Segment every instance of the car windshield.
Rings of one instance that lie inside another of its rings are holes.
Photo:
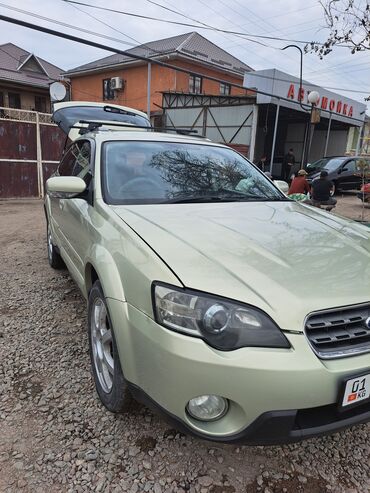
[[[112,204],[137,204],[227,201],[254,201],[288,200],[284,196],[263,173],[258,170],[246,159],[233,150],[209,145],[183,143],[111,141],[104,143],[102,152],[103,162],[102,184],[106,202]]]
[[[328,171],[333,171],[337,169],[347,158],[323,158],[311,164],[310,167],[311,169],[318,170],[324,169]]]

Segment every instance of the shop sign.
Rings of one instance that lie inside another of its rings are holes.
[[[346,116],[351,117],[353,116],[353,106],[343,102],[342,100],[335,98],[329,98],[325,96],[321,96],[319,101],[316,107],[324,110],[328,110],[335,113]],[[297,85],[292,83],[289,87],[287,95],[287,98],[292,100],[301,101],[308,104],[308,95],[310,91],[305,89],[304,87],[301,88]]]

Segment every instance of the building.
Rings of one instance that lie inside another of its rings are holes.
[[[228,84],[233,83],[242,85],[245,72],[252,71],[250,67],[217,46],[196,32],[189,33],[147,43],[127,50],[128,54],[144,56],[154,60],[160,60],[191,72],[196,72],[223,80],[224,84],[194,75],[183,73],[145,61],[137,60],[119,54],[115,54],[75,68],[64,73],[71,80],[71,100],[105,101],[136,108],[146,112],[161,113],[162,91],[170,91],[190,93],[194,94],[203,93],[218,95],[230,95],[245,94],[245,90],[232,87]]]
[[[366,105],[307,81],[303,79],[301,91],[299,78],[275,69],[269,69],[246,74],[243,86],[257,89],[256,102],[258,109],[258,118],[255,145],[255,155],[260,157],[263,153],[277,162],[289,149],[293,148],[297,163],[312,162],[324,156],[337,155],[344,155],[350,148],[355,150],[359,141],[358,137],[365,120]],[[312,91],[317,91],[320,97],[316,107],[320,113],[320,121],[314,125],[314,130],[310,124],[311,106],[308,102],[308,94]]]
[[[3,107],[28,110],[33,110],[46,113],[51,111],[49,91],[49,85],[60,78],[62,70],[54,65],[27,51],[11,43],[7,43],[0,46],[0,107]]]
[[[174,125],[179,127],[190,128],[211,139],[234,147],[256,163],[265,154],[275,176],[280,176],[282,160],[289,148],[293,148],[297,164],[295,171],[306,161],[312,162],[326,155],[343,155],[354,148],[354,152],[359,151],[359,141],[358,136],[364,124],[366,105],[332,92],[303,80],[301,92],[299,79],[275,69],[245,73],[244,86],[248,91],[248,95],[237,96],[194,95],[168,92],[163,94],[164,119],[166,125]],[[320,122],[315,124],[313,130],[311,122],[311,108],[307,100],[308,93],[314,90],[321,95],[317,106],[320,111]]]

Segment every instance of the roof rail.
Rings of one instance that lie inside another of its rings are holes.
[[[181,135],[190,135],[194,137],[201,138],[205,138],[204,136],[198,135],[198,131],[193,129],[182,128],[172,127],[162,127],[142,126],[112,121],[102,121],[80,120],[78,123],[82,125],[74,125],[70,128],[80,129],[80,134],[82,135],[89,132],[95,131],[104,126],[113,126],[127,128],[139,129],[143,129],[148,131],[169,132],[175,132]],[[88,126],[81,126],[86,125]]]

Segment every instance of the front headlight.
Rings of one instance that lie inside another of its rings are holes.
[[[262,347],[289,348],[290,344],[279,328],[268,315],[257,308],[214,296],[170,286],[153,283],[153,302],[156,321],[160,324],[170,329],[190,335],[201,338],[211,346],[220,350],[232,350],[244,347]]]

